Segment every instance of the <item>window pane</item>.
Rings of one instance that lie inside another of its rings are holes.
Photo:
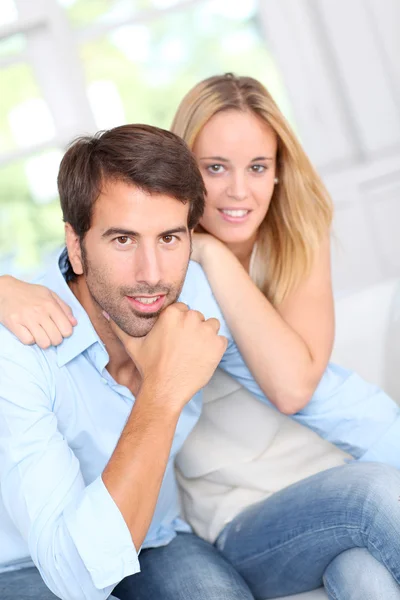
[[[20,275],[31,275],[37,270],[45,258],[62,244],[63,236],[63,227],[56,185],[56,178],[62,153],[59,149],[54,150],[39,154],[23,161],[19,161],[0,169],[0,273],[12,273]]]
[[[32,69],[26,63],[20,63],[0,70],[1,89],[0,100],[0,155],[16,148],[24,148],[51,140],[55,134],[53,119],[36,83]]]
[[[275,64],[262,39],[257,18],[257,2],[229,3],[225,0],[211,0],[180,11],[173,12],[146,23],[116,28],[108,35],[83,45],[81,52],[88,84],[88,93],[99,128],[108,127],[126,122],[146,122],[168,128],[178,105],[184,94],[198,81],[208,76],[228,71],[254,76],[266,84],[286,114],[291,111]]]
[[[111,12],[116,5],[120,4],[119,0],[90,0],[89,2],[86,0],[59,0],[60,4],[65,7],[68,16],[73,26],[82,26],[102,17]]]
[[[76,27],[80,27],[91,24],[95,21],[112,23],[115,19],[128,18],[150,9],[167,8],[179,4],[183,0],[84,0],[58,0],[61,5],[65,8],[72,25]]]
[[[0,58],[8,57],[22,53],[26,48],[26,35],[20,34],[14,34],[0,41]]]
[[[18,17],[18,12],[14,0],[1,0],[0,21],[0,26],[6,25],[16,21]]]

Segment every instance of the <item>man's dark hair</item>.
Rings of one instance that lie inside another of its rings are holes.
[[[94,204],[99,196],[104,182],[121,180],[130,183],[151,194],[165,194],[189,205],[188,227],[192,229],[196,226],[204,211],[205,187],[194,157],[183,140],[171,132],[153,126],[129,124],[98,133],[92,137],[80,137],[73,142],[61,161],[58,177],[58,188],[64,221],[69,223],[82,241],[85,235],[90,228]]]

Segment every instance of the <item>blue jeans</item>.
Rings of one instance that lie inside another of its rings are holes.
[[[245,582],[233,567],[214,546],[191,533],[179,533],[173,541],[166,546],[142,550],[140,554],[141,572],[126,578],[115,588],[112,594],[121,600],[253,600],[253,596]]]
[[[192,534],[181,533],[167,546],[143,550],[140,554],[141,572],[126,578],[114,590],[112,595],[122,600],[255,600],[260,600],[307,591],[324,585],[331,600],[400,600],[400,472],[382,464],[366,463],[350,463],[318,474],[289,487],[244,511],[223,530],[216,543],[217,548]],[[56,598],[46,588],[35,569],[0,575],[0,599]]]
[[[399,600],[400,594],[400,472],[383,464],[354,462],[347,465],[327,470],[293,485],[246,509],[224,528],[217,540],[216,545],[246,581],[256,600],[263,600],[312,590],[324,584],[329,597],[335,600]]]
[[[14,571],[6,572],[0,574],[0,596],[1,600],[57,600],[57,596],[53,595],[44,583],[37,569],[32,567]]]

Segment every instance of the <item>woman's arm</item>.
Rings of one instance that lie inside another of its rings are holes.
[[[308,403],[326,368],[332,349],[334,337],[334,310],[331,280],[329,237],[324,241],[308,278],[275,309],[253,282],[238,260],[226,246],[211,236],[200,235],[194,241],[194,259],[201,263],[233,336],[246,362],[264,393],[281,412],[288,414],[296,413]]]
[[[24,344],[36,344],[42,348],[60,344],[64,338],[71,335],[76,321],[69,306],[62,301],[55,293],[40,285],[26,283],[7,275],[0,276],[0,322],[8,329]]]

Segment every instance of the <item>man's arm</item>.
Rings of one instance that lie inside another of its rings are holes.
[[[205,322],[201,315],[182,305],[175,305],[164,311],[148,337],[135,340],[119,331],[122,340],[134,345],[136,362],[143,376],[143,383],[120,439],[101,477],[85,487],[78,461],[57,428],[57,418],[52,410],[54,391],[53,378],[43,353],[35,348],[24,347],[8,333],[0,332],[0,341],[6,343],[8,352],[0,351],[0,448],[2,456],[2,491],[7,510],[29,546],[32,557],[48,587],[57,595],[66,600],[107,598],[116,584],[126,576],[140,570],[136,551],[143,542],[152,518],[169,456],[177,421],[184,406],[211,377],[226,347],[226,340],[218,335],[219,323],[214,319]]]
[[[98,600],[107,598],[116,584],[123,578],[140,570],[138,558],[129,530],[117,506],[100,477],[86,487],[78,460],[57,428],[57,420],[52,408],[54,399],[52,377],[44,357],[37,348],[24,347],[11,336],[0,333],[0,454],[2,495],[6,510],[28,545],[30,553],[46,584],[59,597],[66,600]]]
[[[103,474],[103,481],[119,508],[129,528],[136,547],[141,546],[151,521],[170,451],[177,422],[184,406],[211,378],[226,348],[227,342],[225,338],[218,336],[219,324],[215,318],[205,321],[202,314],[188,309],[186,305],[176,303],[163,311],[154,327],[146,337],[135,339],[126,334],[115,323],[110,322],[113,331],[121,341],[142,376],[142,384],[133,409],[115,450]]]

